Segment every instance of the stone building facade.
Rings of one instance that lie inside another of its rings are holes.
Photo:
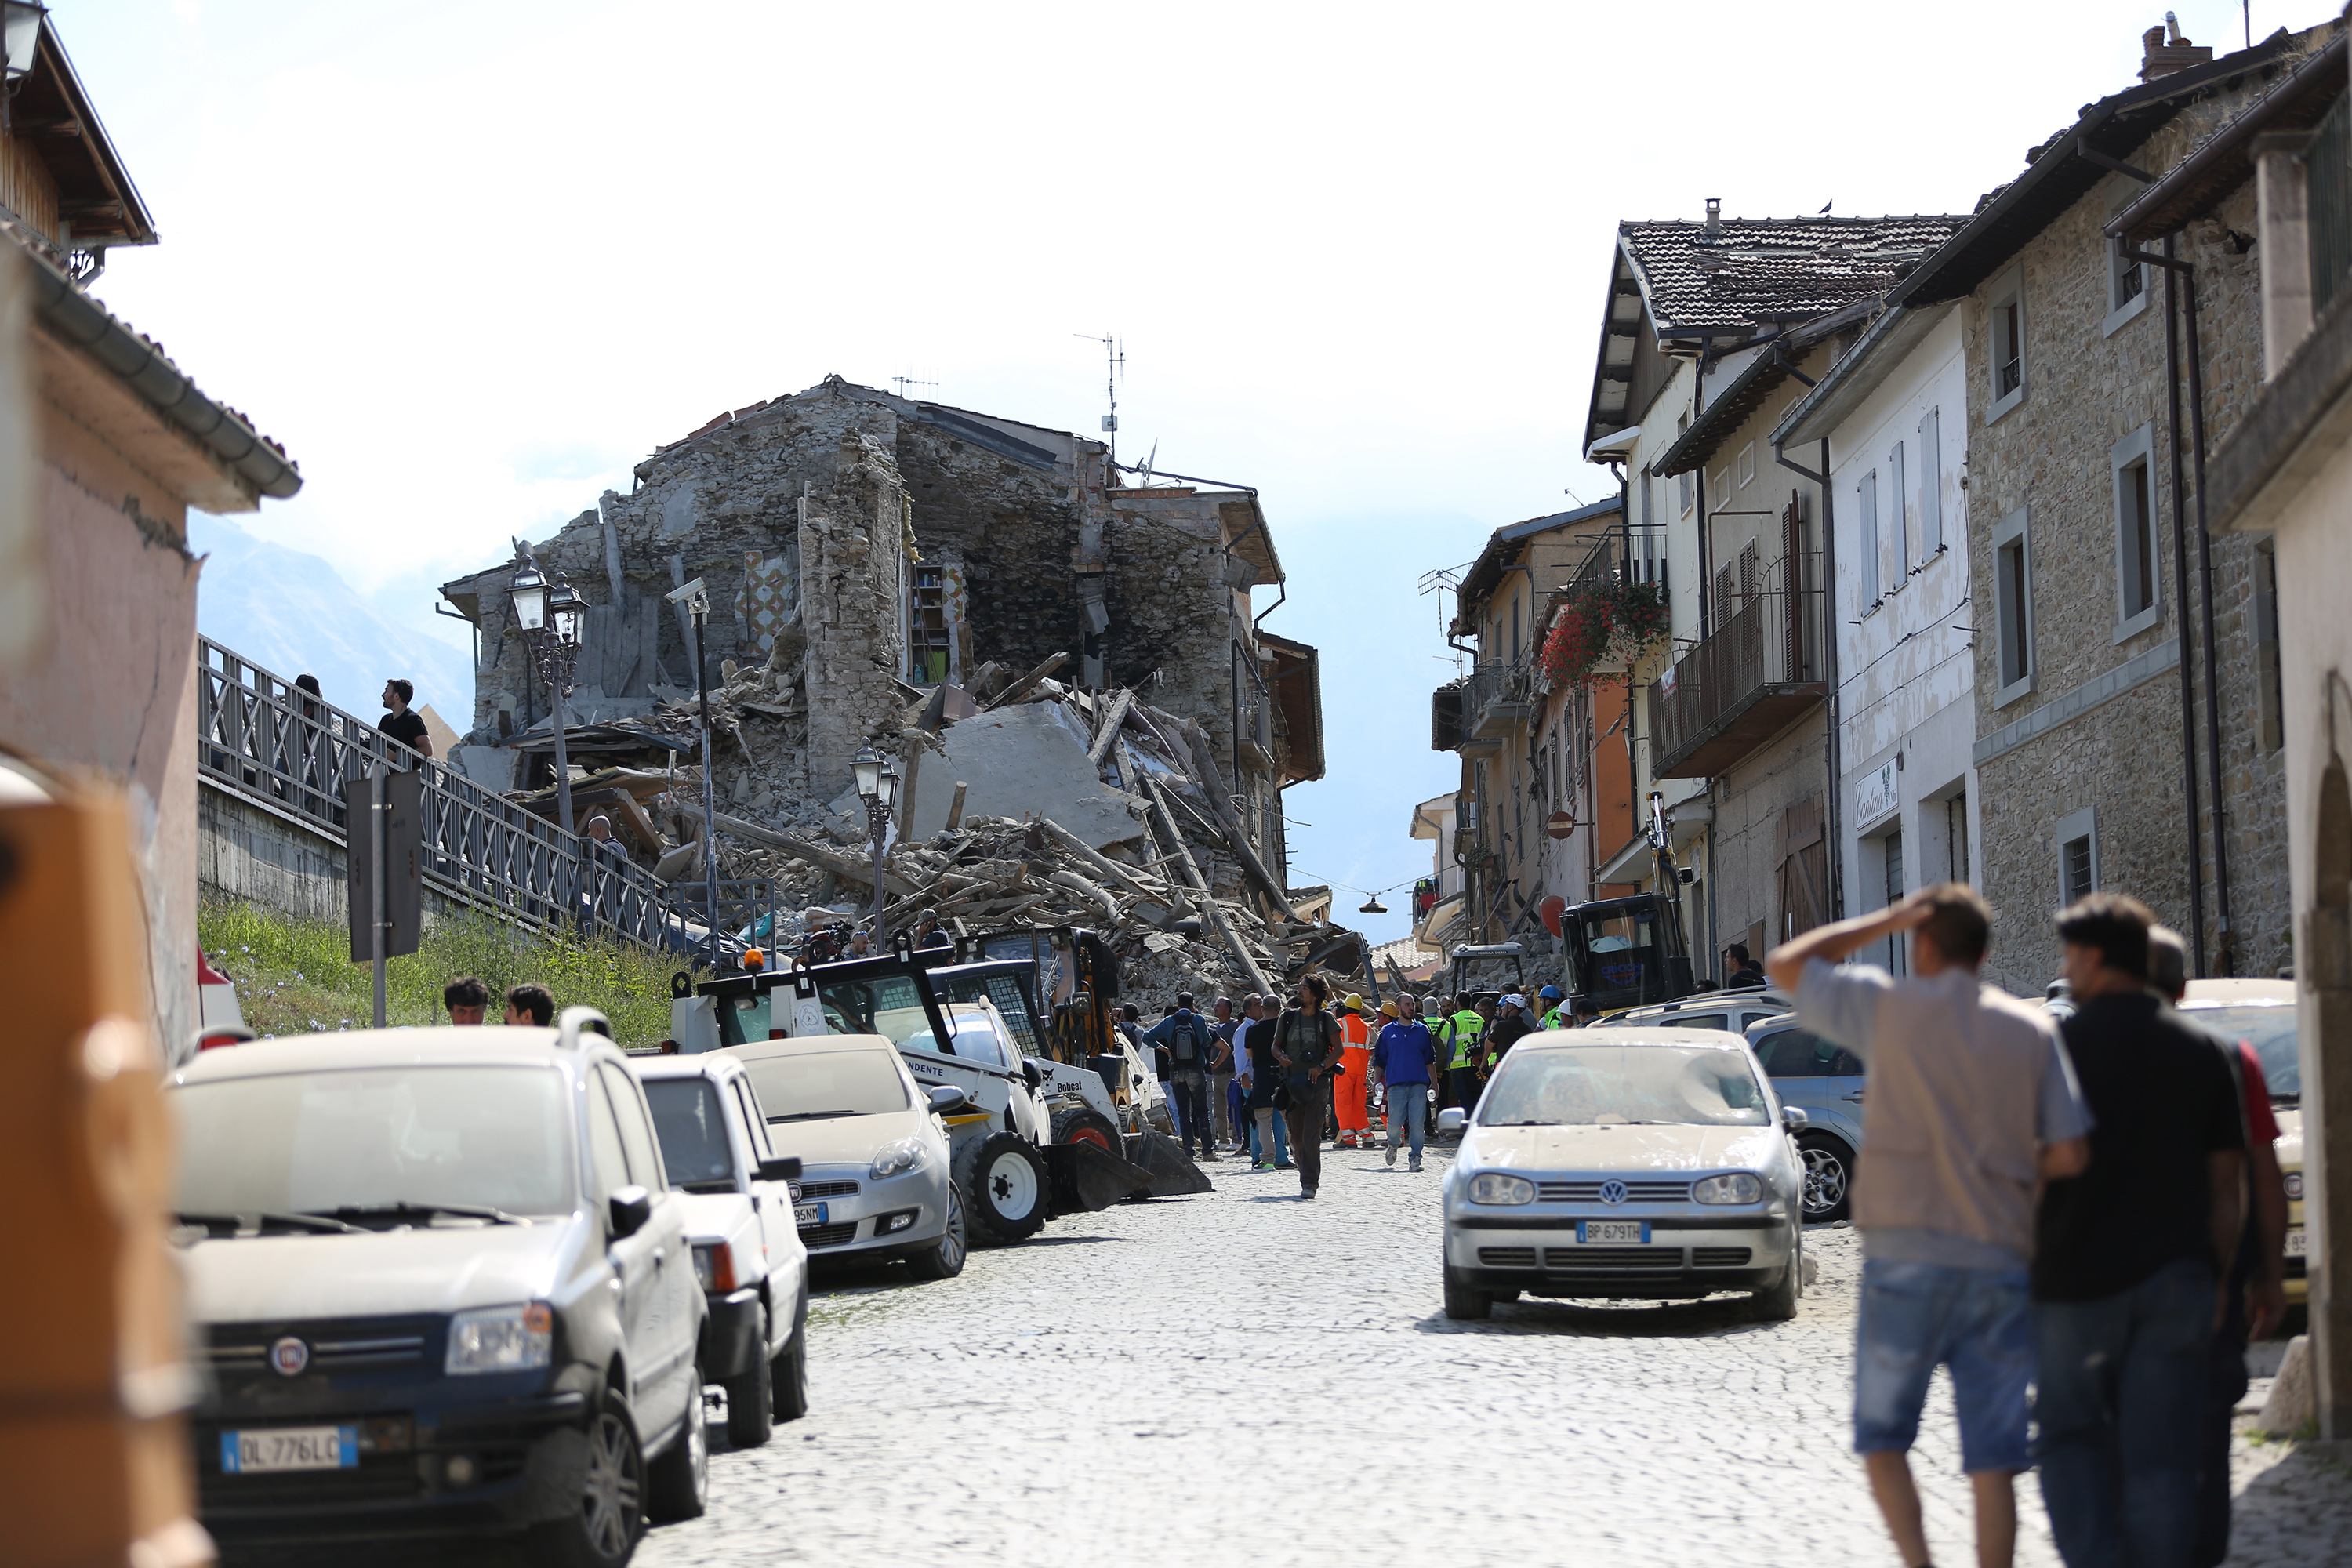
[[[1978,857],[1982,888],[1998,912],[1989,976],[2014,990],[2038,993],[2053,970],[2049,911],[2095,888],[2130,891],[2189,936],[2203,973],[2273,974],[2290,956],[2282,736],[2261,718],[2264,689],[2275,689],[2273,579],[2266,549],[2253,539],[2202,538],[2194,489],[2175,490],[2173,440],[2189,487],[2199,467],[2185,335],[2178,375],[2167,352],[2168,285],[2160,268],[2125,258],[2104,229],[2144,183],[2114,163],[2159,174],[2291,69],[2319,40],[2315,33],[2181,68],[2181,47],[2151,41],[2147,80],[2090,107],[1897,292],[1911,309],[1959,300],[1967,376],[1968,535],[1977,733],[1971,754],[1986,800]],[[2182,237],[2178,257],[2194,269],[2205,447],[2226,439],[2261,384],[2259,266],[2232,238],[2254,228],[2250,195]],[[2215,853],[2217,812],[2228,883]]]
[[[706,652],[714,686],[729,667],[766,666],[778,696],[762,743],[783,750],[792,798],[738,803],[782,812],[832,800],[847,785],[849,759],[867,742],[892,740],[908,706],[931,688],[1014,677],[1066,654],[1060,679],[1094,688],[1134,686],[1158,707],[1198,721],[1260,853],[1279,863],[1282,788],[1322,772],[1315,650],[1257,633],[1250,595],[1282,576],[1255,492],[1193,484],[1125,484],[1103,443],[1045,427],[898,396],[830,376],[816,387],[721,416],[639,463],[630,494],[613,492],[530,550],[543,570],[564,576],[591,604],[568,713],[574,724],[640,716],[694,692],[688,617],[663,596],[698,576],[709,595]],[[443,592],[480,632],[475,716],[460,760],[497,788],[514,784],[514,742],[551,726],[551,701],[520,637],[509,635],[511,560],[446,584]]]

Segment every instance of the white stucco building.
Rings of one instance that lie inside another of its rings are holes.
[[[1950,304],[1885,313],[1772,431],[1781,452],[1831,474],[1835,562],[1832,610],[1837,638],[1841,857],[1848,911],[1877,909],[1910,889],[1944,879],[1972,880],[1979,804],[1970,751],[1975,738],[1973,636],[1968,542],[1966,371],[1960,312]],[[1884,959],[1901,964],[1898,943]]]

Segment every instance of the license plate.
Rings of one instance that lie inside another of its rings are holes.
[[[226,1475],[355,1468],[359,1461],[357,1429],[353,1425],[226,1431],[221,1434],[220,1467]]]
[[[2284,1255],[2292,1258],[2304,1258],[2307,1256],[2307,1232],[2302,1228],[2293,1228],[2284,1233]]]
[[[1649,1226],[1647,1222],[1588,1222],[1578,1223],[1579,1242],[1586,1244],[1647,1244],[1649,1240]]]
[[[794,1212],[796,1226],[821,1226],[827,1223],[827,1205],[821,1203],[795,1205]]]

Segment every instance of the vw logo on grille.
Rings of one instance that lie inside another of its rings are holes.
[[[1620,1205],[1626,1201],[1629,1194],[1626,1184],[1620,1180],[1612,1179],[1604,1182],[1599,1186],[1598,1196],[1603,1204],[1613,1205]]]
[[[289,1378],[299,1375],[307,1368],[310,1356],[310,1347],[299,1338],[290,1335],[278,1338],[268,1349],[268,1361],[272,1370],[279,1375]]]

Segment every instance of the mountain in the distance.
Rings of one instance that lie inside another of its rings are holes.
[[[332,565],[320,557],[261,541],[231,521],[191,511],[187,520],[191,548],[206,557],[199,581],[198,616],[200,633],[289,680],[304,672],[318,676],[325,700],[373,722],[380,711],[384,679],[397,675],[414,681],[417,707],[428,706],[462,732],[473,713],[473,674],[466,651],[386,616],[342,580]],[[431,614],[428,602],[417,613]]]

